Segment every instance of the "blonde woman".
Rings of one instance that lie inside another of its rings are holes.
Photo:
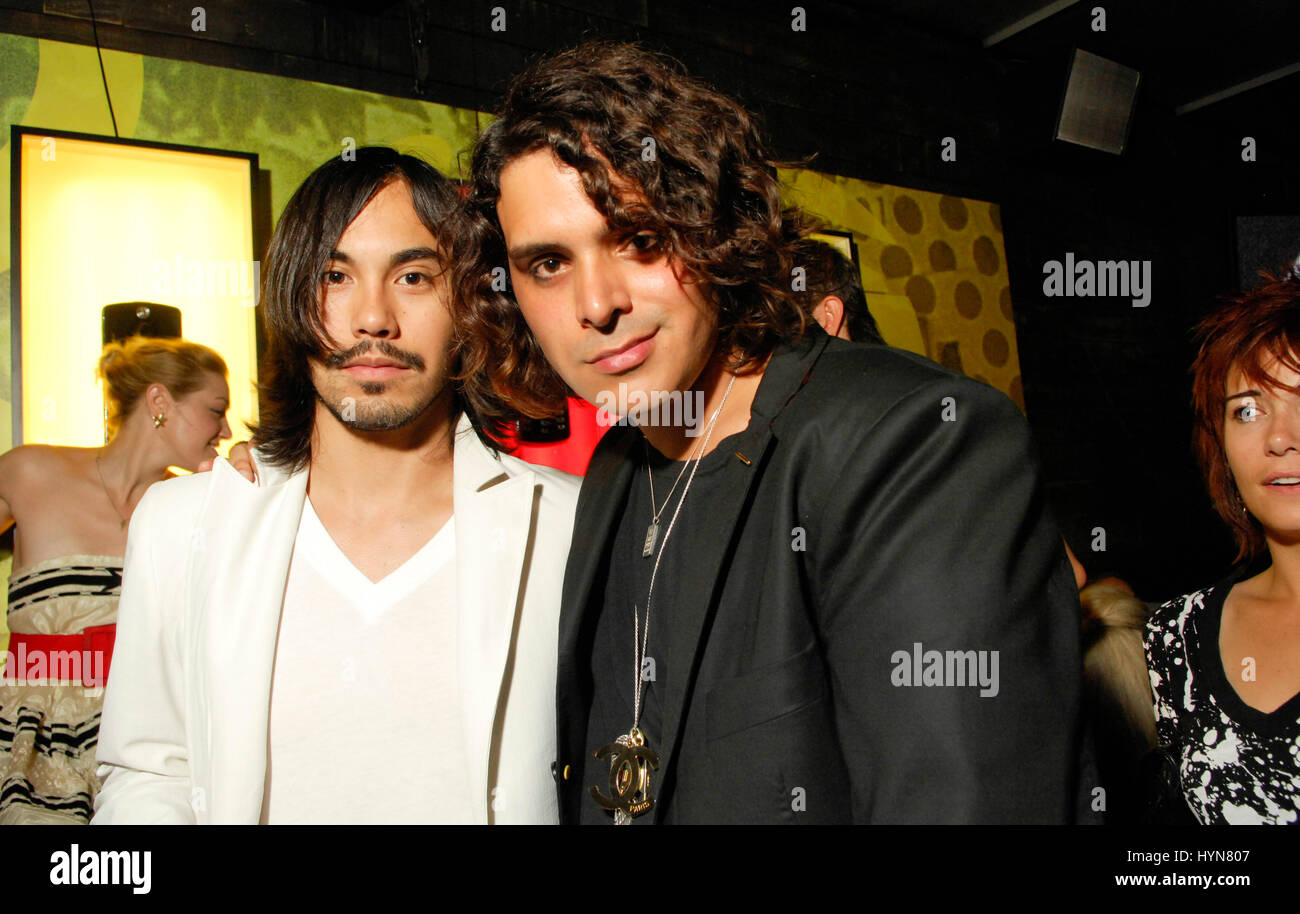
[[[128,524],[135,507],[150,485],[166,477],[170,466],[193,470],[215,457],[218,441],[229,437],[227,368],[219,353],[188,341],[137,337],[104,347],[98,369],[109,405],[110,443],[96,449],[25,444],[0,456],[0,532],[16,524],[8,610],[10,642],[0,685],[0,824],[84,824],[89,819],[98,785],[94,766],[104,682],[110,663]]]

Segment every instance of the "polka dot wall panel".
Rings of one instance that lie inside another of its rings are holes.
[[[808,171],[783,172],[791,200],[817,216],[827,228],[851,233],[857,246],[867,302],[889,344],[915,352],[1002,390],[1023,410],[1024,402],[999,206],[992,203]]]

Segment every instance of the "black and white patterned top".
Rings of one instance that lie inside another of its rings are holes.
[[[1170,750],[1178,765],[1183,795],[1196,818],[1203,824],[1297,824],[1300,820],[1300,693],[1269,714],[1247,706],[1229,682],[1223,667],[1218,643],[1225,596],[1244,575],[1244,570],[1217,584],[1167,602],[1155,612],[1148,623],[1145,643],[1149,674],[1154,696],[1157,732],[1160,745]]]

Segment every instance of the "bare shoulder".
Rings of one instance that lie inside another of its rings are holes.
[[[1228,598],[1242,598],[1255,601],[1266,602],[1274,584],[1273,565],[1270,566],[1254,576],[1243,578],[1229,591]]]
[[[16,447],[0,456],[0,489],[8,491],[49,484],[70,474],[82,475],[92,449],[33,444]]]

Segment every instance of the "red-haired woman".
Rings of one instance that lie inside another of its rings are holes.
[[[16,523],[7,617],[11,636],[0,685],[0,824],[74,824],[88,822],[99,783],[94,770],[106,662],[111,654],[129,517],[149,486],[165,477],[170,465],[192,470],[215,457],[218,440],[231,437],[225,417],[229,402],[225,361],[213,350],[189,341],[136,338],[106,346],[98,364],[108,402],[111,440],[102,449],[24,445],[0,456],[0,532]]]
[[[1232,297],[1198,326],[1200,349],[1193,368],[1194,443],[1216,510],[1231,529],[1238,547],[1238,566],[1225,580],[1162,605],[1149,622],[1145,641],[1160,743],[1177,764],[1182,797],[1201,823],[1298,823],[1300,816],[1300,274],[1293,270],[1287,278]]]

